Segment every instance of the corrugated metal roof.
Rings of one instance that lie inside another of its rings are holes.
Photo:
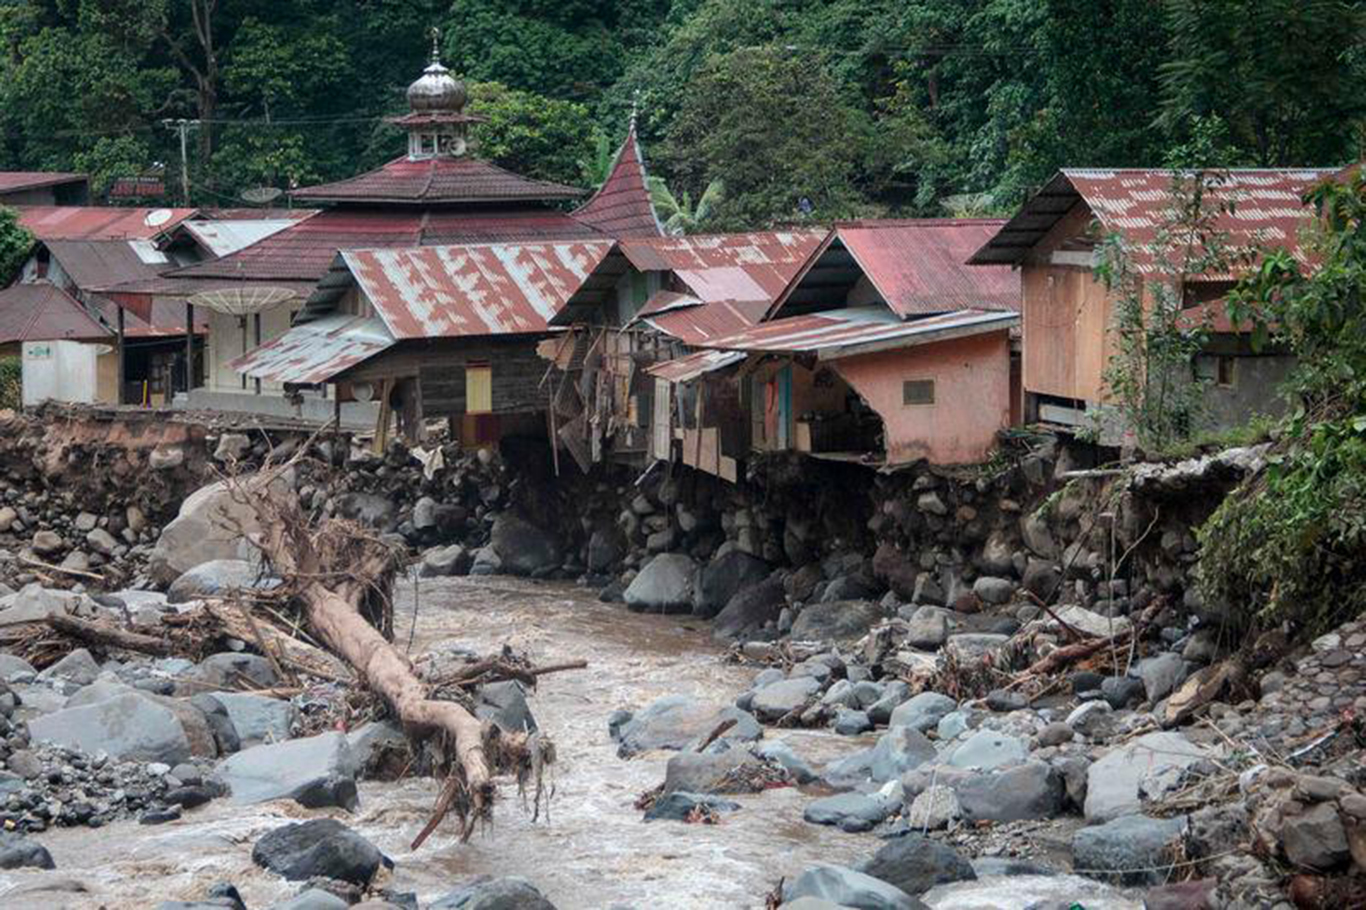
[[[646,317],[642,320],[659,331],[669,335],[690,346],[700,346],[710,341],[732,335],[752,326],[761,320],[768,306],[764,301],[735,302],[722,301],[698,306],[674,309]]]
[[[61,240],[116,240],[149,239],[174,228],[181,222],[195,214],[197,210],[189,208],[134,208],[87,206],[15,206],[21,224],[40,241]]]
[[[1078,201],[1084,201],[1106,232],[1122,235],[1140,271],[1155,265],[1155,242],[1172,205],[1172,171],[1161,169],[1068,169],[1060,172],[970,258],[973,264],[1018,263]],[[1234,203],[1234,210],[1217,218],[1216,229],[1227,233],[1232,246],[1276,246],[1302,257],[1298,235],[1313,216],[1313,209],[1303,203],[1303,197],[1315,185],[1334,176],[1333,169],[1251,169],[1226,171],[1227,179],[1212,186],[1208,192],[1213,198]],[[1213,280],[1230,276],[1211,275],[1203,277]]]
[[[590,199],[572,213],[574,218],[592,226],[609,236],[619,238],[664,236],[664,232],[654,208],[646,180],[646,174],[633,117],[625,140],[618,151],[608,177]]]
[[[823,360],[867,352],[871,345],[884,348],[905,347],[928,343],[945,338],[980,332],[1005,330],[1018,323],[1019,315],[1008,311],[964,310],[906,321],[879,305],[835,310],[765,322],[743,332],[707,343],[707,347],[724,350],[782,353],[815,353]]]
[[[88,177],[83,174],[63,172],[25,171],[0,171],[0,193],[8,193],[78,182],[88,182]]]
[[[281,336],[232,361],[229,366],[236,371],[263,380],[284,383],[316,384],[328,381],[335,376],[392,346],[396,342],[379,319],[338,314],[293,327]]]
[[[155,257],[160,261],[151,261],[132,242],[123,240],[64,240],[44,242],[52,257],[77,286],[84,291],[100,290],[135,280],[155,278],[166,265],[165,257]]]
[[[745,360],[747,355],[740,352],[705,350],[653,365],[645,369],[647,374],[674,383],[683,383],[692,381],[707,373],[722,369]]]
[[[533,244],[501,244],[344,251],[341,255],[362,291],[397,339],[547,332],[549,320],[611,248],[610,241]]]
[[[185,335],[185,309],[182,301],[152,298],[134,301],[119,299],[118,295],[101,296],[91,296],[90,301],[106,324],[114,327],[117,323],[117,308],[121,306],[125,309],[124,335],[133,338],[165,338]],[[205,308],[196,308],[194,315],[194,333],[198,335],[207,334],[209,327],[209,316]]]
[[[283,280],[317,281],[325,274],[339,250],[472,243],[510,243],[602,238],[597,231],[559,211],[530,208],[522,210],[486,211],[383,209],[329,209],[223,258],[168,272],[167,276],[277,282]]]
[[[967,265],[967,259],[1006,223],[999,219],[918,219],[856,222],[836,225],[834,233],[890,308],[904,318],[969,308],[1019,310],[1021,292],[1019,276],[1007,268],[975,268]]]
[[[113,333],[109,327],[101,324],[76,300],[64,291],[47,281],[19,284],[0,290],[0,344],[28,341],[81,340],[108,339]]]
[[[233,253],[296,224],[299,219],[264,219],[258,220],[228,219],[212,221],[189,220],[183,223],[182,228],[215,257],[220,257]]]
[[[293,191],[292,198],[317,202],[383,202],[401,204],[464,203],[489,203],[513,201],[537,201],[571,199],[582,195],[582,190],[556,183],[526,178],[476,158],[442,155],[424,159],[398,158],[373,171],[343,180]]]
[[[772,301],[779,295],[822,241],[824,233],[811,231],[760,232],[623,240],[620,249],[638,271],[670,271],[676,273],[688,288],[703,301]]]

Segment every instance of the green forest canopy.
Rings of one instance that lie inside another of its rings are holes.
[[[245,187],[338,180],[400,154],[402,137],[381,119],[404,109],[403,90],[427,61],[429,28],[440,27],[444,61],[473,85],[474,106],[490,118],[477,137],[486,156],[534,176],[589,185],[601,176],[601,140],[619,141],[633,104],[639,104],[641,133],[652,172],[696,198],[717,178],[727,190],[706,226],[723,229],[859,215],[943,215],[970,198],[975,211],[1005,212],[1060,166],[1160,166],[1171,161],[1219,166],[1338,165],[1358,157],[1366,89],[1362,3],[1333,0],[538,0],[0,0],[0,168],[87,170],[100,191],[114,179],[166,166],[169,186],[178,186],[178,139],[160,121],[184,117],[205,121],[193,135],[190,166],[195,204],[234,205]]]

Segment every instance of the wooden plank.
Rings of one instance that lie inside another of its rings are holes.
[[[738,460],[729,456],[721,455],[719,462],[719,476],[732,483],[738,483]]]

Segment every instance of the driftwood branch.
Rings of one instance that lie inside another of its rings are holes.
[[[54,631],[103,647],[113,647],[151,655],[164,656],[173,652],[173,644],[164,637],[127,631],[106,623],[93,622],[62,614],[55,614],[47,617],[45,621]]]

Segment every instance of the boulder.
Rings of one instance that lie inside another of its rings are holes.
[[[1009,602],[1013,596],[1016,587],[1014,582],[1008,579],[991,576],[980,576],[973,584],[973,593],[984,603],[994,605],[1001,605]]]
[[[657,820],[688,821],[696,817],[698,813],[714,814],[737,811],[741,808],[739,804],[714,795],[691,793],[683,791],[672,791],[658,797],[644,815],[643,820],[648,822]]]
[[[503,512],[495,520],[491,531],[489,544],[499,557],[503,573],[523,576],[531,576],[559,566],[563,561],[563,553],[558,539],[551,533],[535,525],[513,512]]]
[[[248,748],[262,743],[281,742],[289,739],[292,726],[298,715],[297,709],[288,701],[240,692],[204,693],[203,698],[210,699],[222,705],[238,738],[239,748]]]
[[[200,564],[177,577],[167,590],[167,602],[173,604],[222,596],[235,590],[267,590],[279,585],[279,579],[263,577],[258,568],[245,560],[237,559],[215,559]]]
[[[392,862],[369,841],[335,819],[323,818],[278,827],[262,836],[252,848],[253,863],[292,881],[304,880],[319,877],[349,882],[363,886],[369,883],[381,866],[392,867]]]
[[[0,869],[13,869],[27,867],[46,869],[55,869],[55,864],[48,850],[35,840],[15,832],[0,830]]]
[[[626,589],[623,596],[628,609],[638,612],[673,613],[691,611],[697,572],[696,563],[688,555],[679,553],[661,553],[652,558],[641,570]]]
[[[425,578],[468,575],[473,562],[473,556],[464,546],[456,545],[432,548],[424,553],[419,568],[419,576]]]
[[[847,867],[828,864],[818,864],[805,870],[795,878],[783,883],[782,898],[784,902],[793,902],[806,897],[828,900],[836,906],[861,910],[924,910],[924,904],[887,882]]]
[[[159,585],[169,585],[186,572],[203,563],[221,559],[251,559],[256,553],[246,537],[260,531],[257,515],[249,505],[236,500],[223,480],[197,490],[184,500],[176,518],[164,527],[149,557],[148,571]],[[287,478],[277,479],[271,493],[293,496]],[[260,474],[239,480],[253,486],[266,482]]]
[[[109,558],[114,555],[121,545],[115,537],[103,528],[96,528],[88,533],[85,538],[87,546],[96,553]]]
[[[1158,798],[1177,785],[1186,768],[1211,756],[1209,750],[1193,743],[1180,733],[1153,731],[1110,751],[1088,768],[1084,814],[1089,822],[1103,822],[1139,812],[1142,798]]]
[[[919,895],[939,884],[975,879],[976,875],[970,862],[949,846],[922,836],[911,833],[890,840],[860,867],[860,871],[890,884],[910,895]]]
[[[1028,757],[1028,748],[1024,742],[1010,735],[990,730],[979,730],[956,747],[946,761],[953,767],[988,771],[1023,762]]]
[[[348,492],[337,498],[337,512],[344,518],[350,519],[379,530],[387,530],[394,524],[398,514],[398,505],[392,500],[381,495],[363,492]]]
[[[869,794],[854,792],[846,792],[818,799],[808,804],[802,817],[809,823],[835,826],[846,832],[855,833],[871,830],[899,809],[900,799],[880,792]]]
[[[941,610],[931,607],[921,607],[907,622],[905,642],[913,648],[932,651],[944,646],[950,632],[948,620]]]
[[[1176,853],[1185,828],[1185,821],[1182,817],[1159,819],[1138,815],[1126,815],[1103,824],[1082,828],[1073,837],[1073,870],[1092,878],[1124,885],[1155,885],[1167,881],[1174,872],[1173,863],[1179,858]]]
[[[947,786],[935,785],[927,788],[914,798],[905,814],[907,825],[914,830],[938,830],[948,826],[963,816],[962,807],[955,792]]]
[[[485,684],[479,687],[476,697],[475,714],[482,719],[492,721],[503,731],[509,733],[536,732],[537,725],[526,699],[525,690],[519,681],[507,680]]]
[[[661,697],[642,711],[626,716],[611,732],[619,744],[618,753],[623,758],[643,752],[658,749],[680,750],[689,748],[710,734],[723,721],[733,718],[738,722],[725,732],[720,739],[738,742],[759,740],[762,736],[762,728],[752,714],[732,706],[722,707],[683,695]]]
[[[481,877],[442,897],[430,906],[430,910],[556,910],[555,906],[548,900],[525,878],[507,876],[494,878]]]
[[[40,556],[48,558],[60,555],[67,547],[66,541],[56,532],[49,530],[40,530],[34,534],[30,544],[33,551]]]
[[[253,685],[262,688],[270,688],[279,684],[279,679],[269,660],[262,656],[235,652],[220,652],[203,659],[187,676],[203,685],[194,687],[201,691],[208,687],[236,690],[240,688],[240,679],[245,679]]]
[[[136,694],[127,694],[93,704],[59,710],[33,719],[28,725],[33,741],[50,743],[92,754],[102,750],[115,760],[162,762],[172,765],[190,758],[192,754],[190,741],[175,712],[147,697]]]
[[[628,543],[621,529],[614,525],[595,528],[589,540],[587,554],[587,566],[590,572],[601,574],[608,572],[618,565],[628,552]]]
[[[1171,694],[1186,677],[1186,667],[1185,662],[1180,655],[1174,652],[1165,652],[1159,655],[1139,661],[1133,672],[1142,680],[1147,700],[1155,703]]]
[[[791,639],[827,642],[851,641],[862,637],[881,617],[880,607],[872,601],[854,600],[809,604],[798,614],[791,631]]]
[[[896,707],[890,714],[889,727],[903,726],[925,732],[936,727],[942,718],[957,708],[957,701],[947,696],[926,690],[914,696]]]
[[[100,673],[100,667],[86,648],[76,648],[38,674],[38,679],[48,681],[60,680],[86,687],[93,682]]]
[[[793,711],[802,708],[821,691],[821,683],[813,676],[798,676],[770,684],[756,691],[751,703],[751,710],[761,722],[770,723],[777,721]]]
[[[1288,859],[1297,866],[1328,872],[1351,858],[1346,831],[1335,805],[1330,802],[1318,803],[1298,814],[1286,818],[1281,831],[1283,849]]]
[[[771,576],[764,581],[739,590],[716,616],[713,622],[714,636],[721,639],[733,639],[762,628],[768,623],[777,621],[786,604],[784,586],[780,580]]]
[[[945,646],[947,654],[960,664],[969,666],[979,664],[989,659],[1000,663],[1004,651],[1010,640],[1010,635],[995,633],[959,633],[950,635]]]
[[[709,619],[718,614],[738,592],[762,582],[768,578],[772,570],[767,562],[738,550],[732,550],[709,562],[699,570],[693,601],[693,614]]]
[[[278,799],[291,799],[307,807],[338,806],[353,812],[359,802],[354,781],[357,764],[345,735],[337,732],[328,732],[316,736],[256,746],[233,755],[219,763],[215,776],[228,788],[235,802],[249,804]]]
[[[13,655],[0,653],[0,682],[26,682],[36,678],[37,672],[33,666],[23,659]]]
[[[748,792],[748,788],[730,783],[734,778],[735,773],[744,767],[757,765],[756,759],[743,749],[729,749],[719,753],[681,752],[670,757],[667,763],[663,788],[665,793],[680,791],[698,794],[707,794],[737,792]]]
[[[82,595],[66,591],[43,588],[35,583],[24,586],[19,591],[0,598],[0,626],[42,621],[53,615],[78,615],[91,613],[93,603]]]
[[[826,780],[837,786],[853,786],[869,780],[878,784],[889,782],[935,758],[934,744],[919,731],[908,727],[892,727],[881,736],[873,747],[853,754],[830,764],[824,774]]]
[[[798,785],[810,783],[817,779],[817,775],[810,765],[803,759],[783,740],[766,739],[753,746],[753,754],[760,758],[778,764],[787,772]]]
[[[962,771],[956,772],[940,771],[940,783],[953,789],[966,821],[1009,822],[1052,818],[1063,812],[1065,791],[1063,777],[1046,762],[1032,760],[1022,764],[994,772]]]
[[[327,891],[316,888],[309,888],[293,898],[280,904],[273,905],[269,910],[347,910],[351,905],[341,898]]]

